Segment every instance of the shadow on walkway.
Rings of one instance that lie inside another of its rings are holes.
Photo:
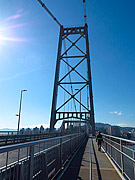
[[[83,157],[85,152],[86,145],[88,140],[88,138],[83,144],[76,156],[74,158],[70,165],[70,166],[65,173],[62,178],[62,180],[84,180],[80,177],[79,176],[80,167],[84,166],[82,164]]]
[[[101,174],[98,161],[95,150],[95,148],[93,143],[93,139],[92,141],[92,147],[94,154],[96,164],[97,168],[98,179],[101,180],[102,180]]]

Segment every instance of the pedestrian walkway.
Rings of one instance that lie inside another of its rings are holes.
[[[62,178],[62,180],[121,180],[121,179],[112,165],[108,159],[103,151],[98,151],[97,145],[95,139],[91,140],[93,139],[89,137],[88,141],[85,143],[83,145],[73,160],[71,164],[65,173]],[[91,177],[92,175],[92,179]]]

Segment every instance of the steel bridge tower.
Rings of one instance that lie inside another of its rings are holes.
[[[72,118],[79,119],[89,122],[92,127],[92,132],[93,136],[95,133],[95,129],[94,110],[93,100],[92,83],[91,73],[90,62],[89,41],[88,38],[88,29],[87,22],[84,27],[75,27],[65,28],[61,25],[60,31],[58,48],[56,68],[54,86],[52,104],[51,114],[50,125],[50,129],[53,130],[55,125],[57,121],[61,120],[72,119]],[[82,103],[81,98],[76,98],[77,94],[82,92],[84,88],[88,88],[89,96],[87,97],[89,101],[87,106]],[[69,94],[69,98],[65,101],[62,102],[60,106],[57,106],[58,96],[58,91],[60,88],[68,94]],[[68,110],[70,111],[67,112],[63,111],[62,109],[72,100],[74,101],[75,109],[75,111]],[[64,63],[70,68],[69,71],[64,74],[60,78],[60,73],[61,65],[62,61]],[[65,81],[65,79],[73,72],[74,72],[82,79],[80,80],[74,81],[69,78],[70,82]],[[86,62],[86,69],[82,69],[87,73],[86,77],[79,72],[79,67],[77,70],[77,67],[81,65],[85,60]],[[82,46],[82,42],[81,44],[77,43],[83,38],[85,42],[85,51],[82,51],[79,45]],[[72,44],[67,48],[66,47],[63,53],[62,51],[64,45],[64,42],[63,42],[65,39]],[[68,52],[75,47],[78,51],[79,52],[74,52],[74,55],[68,55]],[[73,93],[73,86],[74,86],[77,85],[80,87],[77,92]],[[80,111],[76,111],[76,107],[75,102],[80,104]],[[69,90],[62,85],[71,85],[71,92],[69,92]],[[74,36],[72,38],[73,40],[76,35],[78,36],[76,40],[74,40],[74,42],[69,39],[70,36]],[[72,66],[70,62],[72,62],[76,60],[76,65]],[[85,111],[86,112],[81,112],[82,107]]]

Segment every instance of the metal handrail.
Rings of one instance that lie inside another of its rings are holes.
[[[103,136],[109,137],[120,140],[131,143],[135,144],[135,141],[122,138],[110,135],[104,134],[102,133]]]
[[[120,153],[122,154],[131,160],[135,163],[135,159],[132,158],[125,153],[120,150],[106,141],[105,140],[106,143],[116,150]]]
[[[133,152],[135,152],[135,150],[129,148],[123,145],[122,144],[123,147]],[[114,144],[118,145],[120,144],[110,139],[108,139],[109,141],[114,143]]]
[[[135,150],[129,148],[130,145],[134,145],[135,147],[135,141],[113,136],[105,134],[101,134],[103,135],[103,147],[104,149],[110,157],[115,163],[119,170],[120,168],[122,175],[126,177],[127,179],[131,180],[135,179]],[[126,142],[128,147],[126,147]],[[120,156],[119,154],[120,152]],[[125,159],[126,158],[128,159]],[[127,167],[129,168],[126,168]]]
[[[14,176],[18,179],[20,178],[24,179],[29,178],[27,179],[32,180],[34,176],[35,177],[39,178],[42,176],[46,179],[54,178],[55,176],[68,161],[68,160],[79,147],[86,137],[86,134],[83,132],[79,132],[81,133],[76,133],[47,139],[32,141],[33,142],[22,143],[14,145],[6,146],[0,148],[1,161],[0,174],[0,180],[3,176],[3,180],[8,177],[9,178]],[[55,173],[54,171],[55,168]]]

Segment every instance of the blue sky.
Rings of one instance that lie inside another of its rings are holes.
[[[17,126],[17,118],[14,114],[18,113],[20,93],[20,89],[26,89],[29,91],[23,93],[23,98],[21,120],[21,127],[31,127],[43,124],[46,126],[49,124],[53,87],[59,32],[59,27],[43,9],[37,1],[29,0],[25,1],[19,0],[13,0],[7,3],[5,0],[0,0],[0,7],[0,86],[0,129],[6,127],[15,129]],[[91,59],[92,74],[95,114],[95,118],[96,122],[107,122],[114,125],[122,125],[135,126],[135,41],[135,0],[102,0],[87,0],[87,17],[89,32]],[[80,25],[84,24],[82,0],[50,0],[45,2],[47,6],[57,18],[64,26]]]

